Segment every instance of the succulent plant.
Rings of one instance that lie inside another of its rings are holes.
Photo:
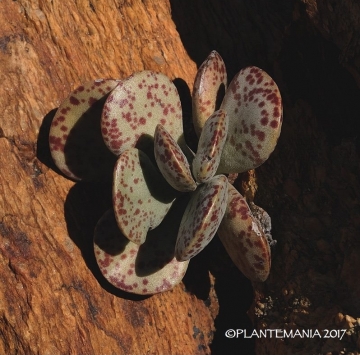
[[[84,113],[92,109],[93,105],[100,103],[102,112],[97,130],[101,130],[104,144],[117,158],[113,172],[113,211],[106,212],[96,227],[94,241],[95,256],[102,273],[109,282],[125,291],[141,294],[151,294],[168,290],[181,281],[186,271],[190,259],[196,255],[210,242],[217,232],[231,258],[244,275],[254,281],[263,281],[268,277],[271,262],[270,249],[265,230],[251,211],[245,199],[228,181],[227,174],[239,173],[255,168],[264,162],[275,148],[282,124],[282,107],[280,93],[274,81],[263,71],[256,67],[248,67],[238,73],[227,88],[219,109],[215,106],[219,88],[227,85],[225,64],[219,54],[213,51],[199,69],[195,80],[193,94],[193,118],[195,129],[199,137],[197,150],[194,154],[186,144],[183,134],[180,100],[175,86],[165,75],[149,71],[136,73],[124,80],[99,80],[83,85],[72,93],[59,108],[54,118],[50,132],[50,148],[55,162],[64,174],[74,179],[83,179],[72,161],[81,162],[82,149],[71,152],[65,150],[72,132],[83,117]],[[89,174],[81,174],[93,176],[96,169],[92,163]],[[99,156],[98,152],[93,154],[96,161]]]

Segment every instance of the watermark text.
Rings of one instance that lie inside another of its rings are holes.
[[[347,329],[325,329],[321,330],[315,329],[288,329],[290,330],[282,329],[262,329],[258,330],[236,329],[229,329],[225,331],[225,336],[228,338],[278,338],[282,339],[289,338],[317,338],[321,339],[332,338],[342,339]]]

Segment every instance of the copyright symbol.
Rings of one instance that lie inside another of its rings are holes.
[[[225,332],[225,336],[228,338],[234,338],[236,335],[236,331],[233,329],[229,329]]]

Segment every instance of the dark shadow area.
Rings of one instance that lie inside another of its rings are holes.
[[[38,159],[45,165],[57,173],[65,177],[66,177],[55,164],[52,158],[50,150],[49,141],[49,137],[50,127],[53,119],[57,110],[58,109],[53,109],[47,113],[47,114],[44,118],[40,127],[37,141],[36,154]]]
[[[94,233],[94,244],[105,254],[115,257],[120,254],[124,252],[128,246],[130,241],[123,235],[117,225],[113,209],[109,209],[101,217],[96,225]]]
[[[180,78],[176,78],[173,82],[176,87],[179,94],[182,108],[183,125],[184,133],[184,137],[187,144],[192,151],[196,153],[198,140],[193,124],[192,117],[192,102],[191,93],[189,88],[187,84],[184,80]]]
[[[151,161],[153,165],[156,165],[156,162],[154,154],[154,139],[153,135],[151,135],[145,133],[141,134],[137,141],[134,147],[146,153],[147,156]]]
[[[228,338],[224,335],[228,329],[242,330],[246,331],[247,335],[251,334],[254,329],[253,324],[247,314],[247,312],[251,305],[254,297],[251,282],[243,276],[239,270],[234,265],[231,268],[215,273],[216,280],[215,289],[219,302],[219,313],[215,321],[215,326],[216,330],[213,341],[210,347],[212,351],[211,355],[221,355],[225,353],[229,355],[236,355],[240,353],[246,355],[250,355],[254,354],[255,342],[255,338],[245,338],[244,334],[239,334],[239,336],[232,338]]]
[[[108,209],[112,208],[111,185],[107,183],[89,183],[79,182],[70,189],[65,202],[65,218],[69,235],[70,237],[81,251],[82,255],[87,266],[94,276],[102,288],[108,292],[118,297],[131,300],[143,300],[145,296],[139,296],[122,291],[109,283],[102,275],[95,259],[93,242],[95,226],[100,218]]]
[[[360,148],[360,142],[355,131],[360,93],[354,79],[341,62],[342,54],[336,45],[326,40],[314,26],[306,11],[306,6],[293,0],[289,1],[278,0],[274,1],[260,0],[255,3],[250,0],[232,0],[224,1],[212,0],[186,1],[170,0],[172,17],[185,48],[192,59],[200,66],[212,49],[218,51],[226,65],[229,83],[235,74],[242,68],[249,65],[255,65],[267,71],[275,80],[279,86],[284,98],[290,96],[293,100],[301,98],[307,101],[314,109],[321,127],[325,132],[330,143],[335,145],[348,138],[356,140],[358,152]],[[284,75],[278,78],[274,73],[275,67]]]
[[[135,265],[135,269],[139,276],[149,275],[161,269],[175,257],[175,246],[179,228],[184,212],[189,200],[189,195],[184,195],[184,196],[177,198],[162,222],[155,228],[149,231],[145,243],[140,246]]]
[[[201,252],[190,260],[187,272],[183,280],[186,292],[193,294],[199,299],[206,301],[209,297],[210,287],[209,268],[209,264],[212,254],[209,250],[210,246],[212,242]]]
[[[114,164],[117,158],[114,154],[112,154],[106,146],[102,137],[101,128],[101,116],[103,107],[108,95],[95,102],[78,120],[74,126],[69,132],[65,144],[64,151],[66,166],[74,175],[78,176],[81,180],[92,181],[96,179],[102,179],[111,176]]]
[[[319,129],[325,132],[328,142],[332,145],[339,145],[342,140],[358,138],[358,134],[354,128],[357,124],[359,113],[360,91],[353,77],[341,64],[339,59],[341,55],[340,50],[332,43],[323,38],[318,31],[314,29],[303,7],[301,7],[302,15],[299,21],[292,23],[280,54],[279,62],[283,72],[283,78],[287,85],[287,94],[294,100],[302,99],[308,102],[313,109],[319,124]],[[359,138],[356,143],[359,150]]]
[[[118,297],[131,300],[142,300],[150,296],[141,296],[126,292],[119,289],[108,282],[101,272],[95,258],[94,249],[94,233],[97,223],[106,212],[112,209],[112,192],[111,185],[107,183],[93,183],[79,182],[71,188],[65,202],[65,218],[69,235],[80,250],[87,266],[94,276],[102,288]],[[177,233],[184,209],[188,201],[188,197],[185,196],[176,202],[161,225],[149,232],[146,242],[140,248],[135,264],[135,270],[141,276],[149,275],[157,270],[174,257],[174,250]],[[102,227],[96,237],[97,245],[107,253],[114,256],[122,252],[129,241],[124,236],[123,239],[114,219],[113,223],[106,228]],[[121,237],[113,239],[113,234]]]
[[[117,157],[107,149],[101,135],[100,126],[101,113],[106,97],[94,103],[81,117],[70,131],[66,140],[64,148],[65,163],[69,171],[84,181],[103,180],[111,181],[112,171]],[[71,180],[71,178],[63,173],[56,165],[51,154],[49,140],[51,125],[57,111],[57,109],[52,109],[44,118],[39,130],[37,145],[37,158],[44,164],[59,174]]]
[[[196,62],[198,66],[202,63],[212,50],[217,50],[226,63],[229,83],[236,73],[242,68],[249,65],[255,65],[267,70],[273,63],[277,55],[282,34],[282,28],[291,16],[294,1],[273,1],[261,0],[255,2],[251,0],[229,0],[225,1],[213,0],[201,0],[197,1],[187,0],[170,0],[173,20],[180,35],[182,42],[190,57]],[[273,36],[274,30],[278,37]]]
[[[217,94],[215,107],[215,111],[218,110],[219,110],[225,95],[226,89],[223,83],[220,86],[218,91]]]
[[[145,242],[138,247],[133,243],[129,246],[129,240],[123,235],[118,226],[113,210],[111,209],[106,212],[100,220],[95,229],[95,235],[94,240],[96,247],[95,255],[99,255],[100,267],[104,268],[103,273],[116,287],[118,282],[121,287],[127,287],[134,288],[134,281],[127,281],[126,274],[140,278],[147,283],[143,284],[139,278],[136,283],[141,285],[142,292],[153,292],[146,289],[146,284],[152,285],[161,282],[166,278],[169,286],[177,280],[181,280],[183,273],[187,266],[186,263],[182,263],[174,262],[177,235],[184,210],[187,204],[188,200],[185,195],[185,199],[181,199],[176,201],[160,225],[148,232]]]
[[[215,290],[219,303],[219,313],[215,320],[215,332],[212,344],[210,346],[212,355],[220,355],[225,354],[234,355],[240,354],[250,355],[254,354],[254,348],[255,340],[250,338],[246,338],[242,335],[236,338],[228,338],[224,335],[227,329],[246,329],[250,335],[254,328],[247,314],[247,312],[253,300],[253,289],[250,281],[244,277],[240,271],[235,267],[217,235],[216,235],[204,250],[192,259],[189,266],[188,271],[183,280],[187,292],[191,293],[208,305],[210,288],[209,271],[215,278]]]
[[[143,176],[146,187],[153,198],[158,201],[162,202],[166,204],[170,203],[179,193],[171,187],[163,176],[159,171],[157,167],[156,162],[152,162],[146,153],[139,151],[139,161],[141,172]],[[118,181],[115,177],[114,182],[118,187],[119,185]],[[142,198],[142,195],[136,195],[140,198]],[[139,183],[139,189],[141,183]]]
[[[172,16],[188,55],[200,66],[212,49],[218,51],[224,60],[227,68],[229,82],[235,73],[247,65],[255,65],[267,71],[278,84],[284,101],[284,122],[279,144],[269,160],[257,170],[259,190],[255,200],[271,214],[273,226],[273,235],[279,242],[274,250],[272,274],[264,287],[271,287],[268,292],[277,295],[281,300],[281,291],[284,284],[297,281],[301,292],[313,292],[314,300],[318,300],[320,307],[334,302],[335,293],[345,292],[338,297],[337,306],[348,296],[351,288],[353,292],[346,307],[354,312],[358,293],[348,285],[341,290],[330,295],[317,287],[299,272],[300,257],[295,263],[284,251],[284,245],[291,245],[293,249],[310,255],[309,259],[301,264],[302,271],[315,270],[319,275],[334,270],[334,280],[338,280],[339,266],[335,257],[319,258],[315,247],[308,246],[320,236],[314,230],[317,222],[323,232],[323,238],[330,246],[328,250],[346,263],[348,255],[344,257],[338,243],[343,231],[349,227],[349,216],[342,215],[354,210],[345,206],[345,191],[351,191],[349,195],[356,199],[355,189],[351,188],[359,174],[345,174],[344,164],[349,164],[353,155],[344,152],[338,172],[352,178],[348,181],[337,179],[329,161],[333,164],[338,159],[332,152],[328,153],[327,149],[353,142],[360,148],[357,126],[360,92],[352,73],[346,69],[346,56],[354,60],[354,46],[349,44],[349,52],[340,50],[335,44],[340,36],[339,31],[343,29],[342,38],[354,38],[341,23],[341,16],[317,20],[315,9],[307,8],[315,18],[309,18],[304,2],[279,0],[271,1],[231,0],[227,1],[209,0],[190,1],[170,0]],[[255,354],[254,339],[227,339],[224,334],[226,329],[254,329],[245,313],[251,303],[252,295],[243,294],[238,283],[232,280],[240,280],[227,269],[224,273],[216,272],[216,290],[219,300],[219,314],[215,322],[216,330],[211,348],[212,355],[225,354]],[[205,283],[192,291],[200,298],[205,298],[208,285]],[[200,271],[204,276],[212,268],[199,261]],[[289,309],[281,304],[278,310],[282,317],[286,314],[293,315]],[[260,343],[259,350],[271,352],[271,347]],[[324,175],[312,173],[320,167],[324,168]],[[309,224],[303,224],[303,215],[311,218]],[[339,185],[327,185],[329,180],[338,181]],[[321,33],[315,26],[322,27],[325,33]],[[289,346],[288,354],[297,348]],[[323,211],[328,211],[329,221]],[[293,276],[285,268],[291,268]],[[337,198],[338,188],[342,193]],[[207,249],[202,253],[209,255]],[[237,307],[243,307],[242,313]],[[340,289],[338,282],[336,289]]]

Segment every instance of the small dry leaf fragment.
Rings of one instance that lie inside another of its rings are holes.
[[[161,123],[177,142],[183,133],[181,104],[177,90],[175,86],[169,78],[162,74],[149,71],[143,71],[137,73],[122,81],[119,84],[111,93],[105,103],[102,118],[101,127],[104,140],[109,149],[116,155],[119,155],[127,149],[135,146],[139,148],[143,145],[147,145],[147,141],[152,140],[157,123]]]
[[[195,79],[192,97],[193,107],[193,120],[195,129],[198,135],[199,136],[206,121],[215,110],[217,95],[221,85],[227,86],[227,75],[224,61],[216,51],[212,51],[206,60],[203,62],[198,71]]]
[[[135,148],[130,148],[121,155],[117,161],[114,169],[113,192],[113,202],[117,223],[123,234],[134,243],[139,245],[144,243],[149,229],[152,229],[159,225],[169,210],[176,196],[176,191],[170,187],[145,153]]]
[[[271,262],[270,249],[266,238],[257,221],[252,215],[248,205],[242,196],[230,183],[228,188],[229,196],[227,208],[223,219],[218,230],[219,237],[232,260],[244,275],[253,281],[265,281],[269,275]]]
[[[282,119],[282,103],[280,93],[276,84],[270,76],[265,72],[257,67],[252,66],[241,70],[234,78],[230,84],[226,92],[221,106],[227,113],[229,117],[229,127],[228,134],[219,168],[217,173],[240,173],[257,167],[265,161],[274,150],[281,131]]]
[[[187,260],[198,254],[213,238],[219,226],[226,209],[228,196],[228,187],[227,178],[223,175],[219,175],[214,177],[199,187],[192,195],[181,221],[176,244],[176,258],[181,261]]]
[[[76,180],[90,180],[96,178],[112,169],[115,158],[108,150],[105,145],[101,135],[100,126],[101,113],[105,99],[109,92],[115,88],[119,81],[110,79],[99,79],[94,81],[88,82],[80,86],[69,95],[62,103],[58,109],[52,121],[49,136],[49,144],[52,157],[57,167],[67,176]]]
[[[104,277],[112,284],[116,287],[124,291],[142,295],[148,295],[166,291],[171,289],[182,280],[188,266],[189,261],[181,262],[177,261],[174,255],[174,250],[176,234],[177,223],[172,222],[167,224],[163,229],[159,227],[150,232],[146,242],[140,246],[130,241],[121,233],[116,223],[113,211],[111,210],[104,214],[96,226],[94,238],[94,250],[96,259],[99,267]]]
[[[225,111],[219,110],[214,112],[205,123],[200,135],[197,152],[192,163],[192,172],[197,182],[202,183],[207,181],[215,175],[219,165],[228,130],[228,119]]]
[[[158,124],[155,131],[154,144],[154,153],[157,164],[162,174],[169,184],[175,189],[182,192],[186,192],[195,190],[197,186],[192,176],[189,164],[185,156],[180,147],[162,125]]]

